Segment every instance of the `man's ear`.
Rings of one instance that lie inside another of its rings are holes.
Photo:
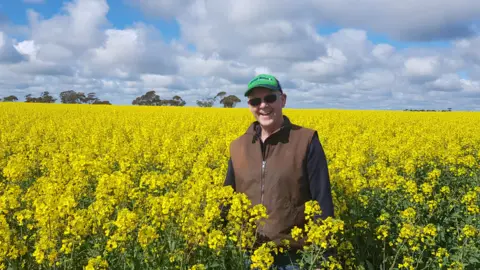
[[[287,98],[287,96],[288,95],[284,94],[282,96],[282,107],[285,107]]]

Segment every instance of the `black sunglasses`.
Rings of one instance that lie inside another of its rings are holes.
[[[270,104],[275,102],[277,100],[278,96],[277,94],[268,94],[270,95],[266,95],[263,99],[265,102]],[[248,100],[248,104],[252,106],[258,106],[261,104],[262,100],[261,98],[253,98]]]

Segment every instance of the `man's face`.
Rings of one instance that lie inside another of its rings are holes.
[[[273,91],[269,89],[265,88],[255,88],[250,94],[248,98],[250,101],[256,98],[261,98],[261,103],[257,106],[250,104],[249,105],[250,110],[256,119],[262,126],[269,127],[274,127],[283,120],[282,108],[285,106],[286,100],[286,96],[281,94],[280,92]],[[274,102],[270,103],[264,100],[266,96],[268,101],[270,95],[276,95],[276,99]]]

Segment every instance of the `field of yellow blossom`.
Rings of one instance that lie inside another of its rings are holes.
[[[282,248],[267,244],[255,245],[255,226],[268,212],[260,205],[252,207],[246,197],[223,186],[229,155],[229,143],[245,131],[254,118],[247,109],[168,107],[147,107],[57,104],[1,103],[0,108],[0,269],[248,269],[252,268],[267,269],[272,262],[272,252],[283,252]],[[316,129],[326,153],[334,196],[336,218],[317,221],[310,220],[306,228],[292,231],[292,237],[304,237],[309,244],[302,254],[302,270],[328,264],[329,269],[480,269],[480,114],[471,112],[413,112],[286,109],[285,113],[294,123]],[[337,253],[330,262],[323,261],[322,252],[333,247]],[[306,207],[307,217],[319,212],[318,205],[312,202]],[[227,217],[222,219],[220,213],[224,205],[230,205]]]

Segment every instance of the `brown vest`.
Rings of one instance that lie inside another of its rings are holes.
[[[288,118],[284,116],[285,121],[283,127],[264,141],[264,156],[263,158],[258,122],[252,123],[246,132],[230,144],[230,153],[235,174],[236,191],[247,194],[253,205],[262,204],[266,207],[269,217],[265,222],[264,226],[258,225],[259,234],[279,244],[282,239],[290,240],[290,245],[293,249],[301,248],[302,243],[293,241],[289,235],[291,230],[295,225],[302,229],[305,222],[304,207],[305,202],[311,199],[308,180],[306,176],[306,166],[307,150],[315,131],[291,123]]]

